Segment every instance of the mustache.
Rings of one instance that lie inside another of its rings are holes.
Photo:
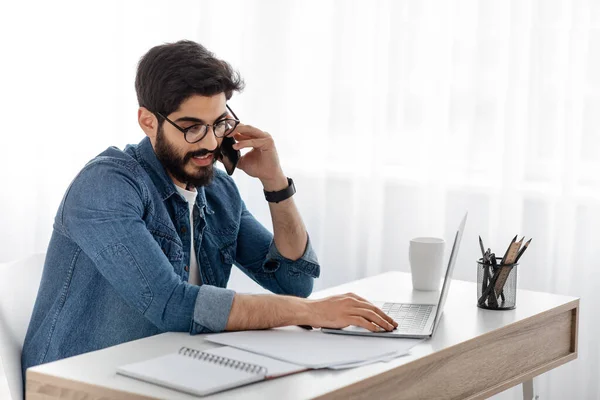
[[[215,149],[211,150],[206,149],[202,149],[192,152],[187,153],[184,158],[184,162],[188,162],[191,158],[196,157],[200,157],[205,156],[209,154],[213,154],[216,158],[220,153],[220,149],[221,148],[217,147]]]

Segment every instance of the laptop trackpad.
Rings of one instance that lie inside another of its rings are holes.
[[[362,327],[352,325],[342,329],[343,331],[358,332],[369,333],[373,333],[367,329]]]
[[[363,333],[376,334],[383,333],[392,334],[396,334],[400,333],[396,330],[392,331],[387,331],[382,329],[378,331],[374,332],[371,331],[365,328],[357,326],[348,326],[348,327],[340,329],[341,331],[345,331],[355,333]]]

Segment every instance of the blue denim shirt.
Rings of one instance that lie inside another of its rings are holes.
[[[215,169],[215,178],[209,186],[199,188],[194,213],[194,226],[190,228],[189,207],[156,157],[149,139],[145,138],[137,145],[129,145],[122,151],[112,146],[88,163],[70,185],[58,209],[46,258],[40,287],[22,351],[22,370],[32,366],[168,331],[185,331],[191,334],[224,331],[235,293],[226,287],[233,263],[261,286],[275,293],[306,297],[311,293],[314,279],[321,271],[309,241],[303,256],[295,261],[284,258],[275,247],[272,234],[253,217],[241,199],[234,181],[221,170]],[[202,285],[188,284],[190,254],[190,229],[193,229],[195,249]]]

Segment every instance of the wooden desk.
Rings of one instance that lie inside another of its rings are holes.
[[[347,370],[314,370],[269,381],[265,381],[213,395],[209,399],[302,399],[311,398],[334,399],[384,399],[388,398],[419,399],[449,398],[472,399],[485,398],[521,383],[528,382],[536,376],[577,358],[577,331],[580,299],[531,291],[517,291],[517,309],[509,311],[492,311],[476,308],[476,283],[454,280],[452,284],[442,319],[434,338],[417,345],[409,355],[390,361]],[[166,333],[31,368],[27,372],[27,400],[46,399],[139,399],[152,398],[191,399],[195,397],[115,374],[117,366],[146,359],[176,351],[182,346],[190,346],[201,350],[216,346],[203,339],[203,335],[191,336],[185,333]],[[410,275],[399,272],[390,272],[314,293],[313,298],[351,291],[372,300],[417,301],[435,301],[437,293],[412,291]]]

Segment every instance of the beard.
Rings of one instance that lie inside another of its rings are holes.
[[[168,141],[164,135],[163,126],[162,124],[158,127],[155,146],[155,152],[157,157],[167,171],[172,177],[188,186],[198,187],[210,184],[214,175],[214,165],[218,151],[216,149],[211,151],[203,149],[188,153],[183,156],[179,155],[174,147]],[[213,163],[205,167],[201,167],[194,165],[191,167],[196,171],[192,173],[187,172],[185,168],[190,162],[191,158],[195,156],[203,156],[213,152]]]

